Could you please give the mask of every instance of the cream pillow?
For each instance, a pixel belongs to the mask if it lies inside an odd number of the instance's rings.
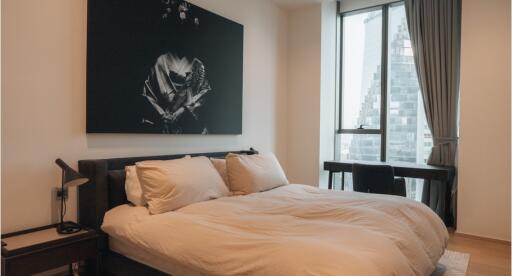
[[[137,172],[144,196],[151,214],[158,214],[175,210],[193,203],[221,197],[229,195],[229,192],[220,176],[213,166],[209,159],[205,157],[196,157],[162,161],[147,161],[136,163]]]
[[[211,161],[213,165],[219,174],[222,178],[225,184],[229,187],[228,180],[226,164],[226,160],[224,159],[210,158]]]
[[[143,196],[141,185],[139,181],[135,165],[125,166],[125,175],[126,173],[125,182],[125,190],[127,197],[128,201],[137,206],[146,206],[146,201]],[[149,160],[145,162],[159,162],[162,160],[155,160],[149,161]],[[187,155],[182,158],[191,158],[190,155]]]
[[[146,205],[146,201],[144,199],[140,182],[137,175],[136,166],[132,165],[133,166],[126,166],[125,169],[126,176],[125,181],[125,190],[128,201],[137,206],[142,206]]]
[[[226,162],[229,186],[231,191],[234,195],[243,195],[272,189],[289,183],[276,157],[271,153],[266,154],[245,155],[229,154],[226,158]]]

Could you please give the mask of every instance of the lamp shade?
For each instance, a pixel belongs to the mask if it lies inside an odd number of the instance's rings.
[[[58,166],[63,169],[63,186],[65,187],[69,187],[81,185],[86,183],[90,180],[89,179],[84,177],[80,174],[67,165],[64,161],[59,158],[55,161]]]

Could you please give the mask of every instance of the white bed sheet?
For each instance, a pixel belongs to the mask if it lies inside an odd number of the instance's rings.
[[[310,186],[291,184],[265,192],[242,196],[227,197],[193,204],[172,212],[151,216],[146,208],[127,205],[118,206],[106,213],[102,229],[112,237],[111,249],[132,259],[174,275],[429,275],[444,252],[448,239],[448,233],[442,221],[425,205],[405,198],[393,196],[322,190]]]

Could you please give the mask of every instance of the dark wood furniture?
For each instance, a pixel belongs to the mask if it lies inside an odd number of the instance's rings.
[[[99,275],[149,275],[154,276],[167,274],[119,254],[110,250],[108,244],[108,235],[100,229],[105,213],[109,210],[117,206],[128,203],[124,186],[125,174],[124,170],[125,166],[133,165],[137,162],[147,160],[168,160],[182,158],[187,154],[179,154],[180,155],[169,155],[104,159],[90,160],[81,160],[78,162],[79,168],[79,172],[84,176],[90,179],[89,183],[79,186],[78,191],[79,223],[96,230],[99,235],[98,243],[99,253]],[[218,158],[224,158],[229,152],[215,152],[211,153],[200,153],[188,154],[192,156],[204,156]],[[249,151],[230,151],[234,153],[245,154],[253,154],[258,152],[251,148]],[[94,270],[89,267],[89,271]]]
[[[354,163],[352,172],[353,180],[353,189],[354,191],[402,196],[406,197],[406,183],[404,178],[395,178],[393,166],[385,165],[373,165]]]
[[[395,176],[436,180],[447,182],[452,181],[455,174],[455,168],[450,166],[435,166],[402,162],[384,162],[372,161],[340,160],[338,161],[328,161],[324,162],[324,170],[329,171],[329,189],[332,189],[333,178],[333,174],[336,173],[352,172],[352,167],[354,163],[373,165],[388,165],[393,167]]]
[[[50,225],[2,235],[2,275],[10,276],[19,275],[30,275],[81,261],[87,261],[89,270],[87,274],[95,274],[97,265],[97,241],[98,235],[96,231],[89,228],[85,228],[75,234],[61,235],[56,232],[56,224]]]
[[[324,170],[329,171],[329,179],[328,188],[332,190],[333,184],[333,177],[334,173],[342,173],[342,191],[344,188],[344,173],[348,172],[352,172],[353,164],[355,163],[373,165],[388,165],[394,168],[394,176],[416,178],[431,180],[437,180],[447,184],[447,191],[451,191],[453,181],[455,174],[455,167],[451,166],[436,166],[402,162],[389,162],[371,161],[349,160],[340,160],[338,161],[328,161],[324,162]],[[446,200],[446,209],[443,215],[441,216],[444,220],[446,225],[453,226],[453,216],[450,211],[451,201],[451,192],[446,192],[444,196]]]

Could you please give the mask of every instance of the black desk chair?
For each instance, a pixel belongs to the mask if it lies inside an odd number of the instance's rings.
[[[386,165],[370,165],[354,163],[352,171],[353,177],[353,191],[362,192],[384,194],[396,195],[405,197],[406,195],[405,178],[394,178],[394,171],[393,167]]]

